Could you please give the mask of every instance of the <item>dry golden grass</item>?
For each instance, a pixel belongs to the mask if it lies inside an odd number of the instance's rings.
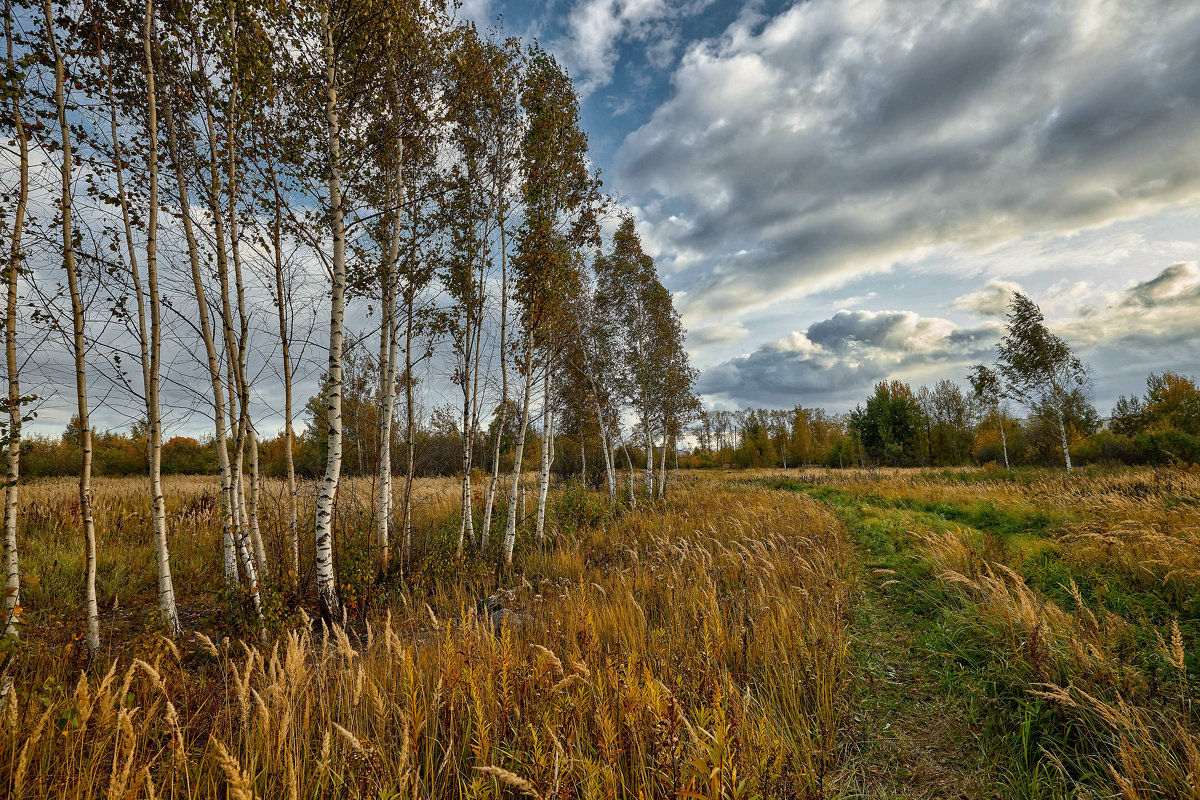
[[[82,600],[84,560],[80,531],[77,480],[63,478],[42,480],[22,487],[18,520],[23,602],[27,623],[36,629],[76,622]],[[103,610],[102,624],[115,633],[132,616],[139,625],[153,617],[156,572],[149,497],[145,478],[101,478],[94,480],[93,502],[98,543],[98,598]],[[222,585],[221,526],[218,478],[168,475],[164,479],[169,543],[178,601],[189,625],[211,604],[215,590]],[[286,484],[278,480],[265,480],[259,514],[269,564],[264,583],[278,588],[291,583],[284,571],[288,566]],[[336,544],[343,549],[372,548],[373,479],[351,478],[343,480],[335,522],[344,535]],[[418,478],[413,486],[414,538],[418,546],[460,506],[460,483],[454,478]],[[303,585],[312,585],[313,546],[311,517],[319,486],[312,481],[299,483],[297,495]],[[104,636],[105,645],[121,645],[120,637]]]
[[[12,797],[284,797],[663,797],[823,797],[837,782],[849,673],[846,631],[852,593],[839,568],[851,559],[843,530],[828,510],[805,497],[691,480],[665,502],[614,515],[596,494],[566,491],[555,501],[557,533],[546,547],[522,549],[523,575],[502,596],[509,613],[499,631],[476,611],[476,595],[460,582],[426,594],[401,587],[396,604],[356,626],[291,630],[270,644],[213,641],[201,631],[185,644],[159,639],[136,660],[122,658],[73,675],[65,667],[18,686],[0,715],[0,790]]]

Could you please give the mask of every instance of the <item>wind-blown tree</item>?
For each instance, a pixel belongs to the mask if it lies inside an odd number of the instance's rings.
[[[471,471],[480,407],[480,385],[487,285],[491,269],[490,249],[495,225],[494,196],[482,178],[488,161],[492,122],[489,111],[491,68],[484,56],[486,45],[471,25],[460,29],[450,61],[447,98],[450,145],[457,157],[448,177],[448,190],[444,196],[446,217],[444,225],[449,240],[442,280],[453,304],[444,318],[456,359],[453,381],[462,392],[462,441],[461,508],[457,553],[461,556],[465,540],[474,541]]]
[[[277,161],[268,150],[263,167],[262,186],[259,198],[265,217],[269,218],[269,245],[272,276],[274,280],[273,300],[276,310],[281,376],[284,392],[284,428],[282,432],[284,454],[287,513],[288,576],[292,596],[298,596],[300,588],[300,549],[295,452],[292,339],[295,318],[294,309],[294,270],[288,270],[285,254],[285,203]],[[272,137],[267,141],[277,146],[283,138],[283,126],[278,116],[274,120],[273,127],[279,138]],[[287,156],[286,144],[281,155]]]
[[[618,351],[615,347],[619,333],[611,316],[602,312],[598,290],[594,286],[581,294],[577,305],[580,324],[575,335],[568,343],[566,359],[568,367],[563,393],[566,404],[565,414],[571,414],[573,426],[580,436],[581,471],[586,482],[587,433],[594,430],[598,438],[610,500],[616,500],[616,481],[613,444],[618,433],[620,412],[617,404]],[[600,253],[595,260],[599,261],[605,257]]]
[[[268,37],[256,12],[261,10],[249,4],[199,4],[178,21],[181,38],[190,48],[193,85],[197,103],[193,126],[199,129],[203,155],[195,184],[206,209],[220,292],[220,311],[233,438],[230,470],[233,537],[254,594],[265,565],[265,555],[253,502],[257,476],[251,474],[251,500],[246,497],[245,447],[251,445],[251,470],[256,462],[256,444],[249,412],[249,382],[247,371],[248,328],[241,254],[239,202],[246,157],[246,132],[256,109],[263,105],[271,90]]]
[[[444,74],[450,29],[444,3],[434,0],[408,0],[381,5],[376,20],[377,38],[383,42],[374,80],[364,84],[360,91],[373,93],[376,112],[369,120],[367,146],[371,154],[356,177],[354,190],[376,211],[377,224],[369,226],[379,268],[372,270],[380,301],[379,374],[379,446],[375,506],[377,573],[381,578],[388,570],[392,551],[391,530],[393,523],[392,451],[399,362],[400,312],[402,284],[413,279],[403,245],[406,228],[411,229],[414,212],[423,207],[420,193],[427,190],[409,178],[430,169],[429,163],[436,160],[445,110]],[[406,360],[411,344],[405,343]]]
[[[1010,302],[1006,332],[998,348],[997,368],[1004,381],[1005,394],[1036,412],[1047,415],[1057,427],[1064,461],[1068,475],[1072,470],[1066,421],[1066,413],[1073,394],[1086,391],[1089,381],[1088,370],[1073,353],[1065,340],[1048,330],[1039,307],[1023,293],[1016,293]]]
[[[645,448],[644,490],[648,499],[664,492],[667,448],[682,433],[696,407],[691,391],[696,375],[688,364],[681,321],[669,294],[658,279],[653,259],[644,252],[632,215],[624,213],[614,234],[610,253],[598,256],[593,265],[596,286],[594,302],[597,348],[606,363],[594,373],[605,376],[597,388],[601,394],[604,383],[609,383],[623,405],[634,412]],[[654,476],[655,438],[662,435],[657,488]]]
[[[990,415],[995,418],[1000,433],[1005,470],[1011,470],[1008,449],[1006,426],[1006,415],[1003,408],[1004,396],[1000,375],[995,371],[985,365],[980,364],[972,367],[969,378],[976,402]]]
[[[212,388],[216,446],[221,476],[222,515],[225,580],[231,585],[237,583],[239,559],[246,575],[247,587],[260,624],[263,618],[257,571],[240,518],[239,491],[230,454],[226,416],[226,385],[210,317],[210,311],[201,264],[206,257],[197,234],[191,199],[192,175],[221,157],[215,146],[215,137],[210,137],[208,160],[201,154],[190,119],[197,111],[194,100],[202,92],[192,86],[198,75],[187,61],[188,46],[195,41],[195,33],[186,18],[191,9],[172,7],[163,22],[160,38],[165,36],[165,42],[157,40],[152,45],[162,93],[161,110],[166,128],[168,151],[173,167],[178,215],[185,238],[200,335],[204,346],[208,374]],[[227,356],[233,356],[230,338],[226,335]],[[231,324],[222,324],[228,335]],[[231,380],[230,403],[234,401]],[[232,371],[232,361],[227,360],[227,367]]]
[[[520,189],[515,180],[524,125],[520,101],[520,84],[523,56],[518,40],[512,38],[502,39],[495,32],[480,40],[480,47],[475,53],[478,63],[475,73],[478,80],[479,124],[483,132],[484,145],[479,174],[488,194],[494,234],[490,253],[500,276],[498,292],[500,302],[493,325],[498,329],[496,348],[501,378],[500,399],[496,407],[499,417],[493,431],[491,467],[479,540],[480,550],[488,545],[494,505],[500,481],[501,434],[509,427],[513,405],[509,396],[509,247],[511,221],[521,198]]]
[[[580,126],[578,97],[570,80],[553,57],[536,47],[530,49],[521,84],[521,105],[527,119],[527,128],[521,145],[520,164],[524,211],[514,266],[515,294],[520,311],[522,347],[520,370],[524,383],[521,432],[517,442],[509,499],[508,520],[500,557],[510,566],[516,534],[516,514],[525,433],[528,427],[535,366],[541,366],[543,378],[543,414],[542,487],[547,486],[550,455],[552,384],[563,337],[569,327],[565,302],[579,286],[580,248],[595,244],[599,234],[595,214],[599,203],[598,180],[591,174],[587,159],[587,136]],[[544,491],[539,491],[539,509],[544,511]]]
[[[608,349],[613,381],[621,395],[622,403],[634,410],[640,422],[646,445],[646,468],[645,491],[649,497],[652,487],[652,383],[656,376],[652,364],[651,354],[653,339],[651,322],[647,309],[647,295],[654,263],[643,251],[632,215],[624,214],[613,237],[610,253],[597,258],[593,267],[596,278],[595,304],[602,347]],[[630,481],[634,467],[630,462]]]
[[[655,277],[652,286],[652,299],[649,306],[656,330],[654,354],[657,365],[655,395],[657,399],[663,440],[660,462],[657,497],[664,498],[666,490],[668,448],[677,454],[677,439],[691,420],[699,404],[692,391],[698,374],[689,364],[684,342],[684,331],[680,317],[673,304],[669,293]]]

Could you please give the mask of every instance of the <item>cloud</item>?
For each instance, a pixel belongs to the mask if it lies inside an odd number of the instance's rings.
[[[1023,291],[1018,283],[993,279],[988,281],[983,289],[957,297],[951,302],[954,308],[971,312],[982,317],[995,317],[1004,318],[1014,293]]]
[[[682,11],[681,7],[666,0],[579,0],[572,7],[567,17],[563,36],[552,43],[552,48],[561,54],[576,80],[579,90],[585,95],[611,82],[619,56],[619,45],[624,41],[640,41],[646,44],[648,57],[655,66],[666,69],[673,59],[676,42],[668,23]]]
[[[888,377],[919,376],[934,370],[944,374],[954,367],[977,361],[993,348],[999,333],[998,325],[989,322],[977,328],[962,328],[945,319],[925,317],[911,311],[840,311],[830,318],[815,323],[803,332],[793,332],[780,340],[762,345],[753,352],[703,371],[696,390],[715,399],[753,405],[805,405],[849,404],[877,381]]]
[[[751,352],[704,371],[696,388],[712,402],[722,405],[825,405],[837,410],[859,402],[875,381],[891,377],[918,383],[942,378],[961,379],[971,363],[992,362],[1003,327],[990,319],[973,328],[911,311],[859,311],[841,311],[783,339],[763,344]],[[1184,369],[1200,362],[1200,266],[1195,261],[1169,265],[1152,278],[1113,292],[1083,281],[1059,288],[1059,295],[1094,299],[1090,304],[1075,303],[1065,315],[1048,315],[1048,326],[1063,337],[1093,369],[1097,406],[1105,412],[1120,393],[1139,392],[1146,373],[1165,368]],[[1014,285],[990,280],[982,289],[959,298],[967,310],[1003,311],[998,299]]]
[[[684,320],[728,321],[767,305],[844,283],[851,277],[913,264],[935,251],[956,260],[1031,236],[1064,234],[1118,219],[1140,219],[1200,191],[1200,73],[1200,5],[1173,0],[1049,3],[1035,0],[944,4],[936,0],[809,0],[766,20],[746,13],[718,38],[691,43],[673,74],[671,96],[644,125],[628,135],[617,157],[621,186],[647,210],[651,225],[675,218],[661,229],[660,261],[684,296]]]
[[[733,342],[741,339],[748,335],[748,329],[739,322],[719,324],[687,330],[687,342],[692,345],[702,345]]]
[[[1200,271],[1195,262],[1180,262],[1169,266],[1152,279],[1134,285],[1126,293],[1125,304],[1132,306],[1151,307],[1182,303],[1194,303],[1200,300]]]

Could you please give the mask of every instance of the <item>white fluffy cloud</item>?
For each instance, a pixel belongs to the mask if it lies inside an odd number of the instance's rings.
[[[567,16],[564,35],[552,43],[552,49],[561,54],[572,73],[582,93],[587,94],[611,81],[618,58],[619,45],[626,39],[645,43],[649,62],[661,68],[669,67],[674,53],[676,42],[670,23],[681,14],[693,13],[708,3],[682,3],[669,0],[577,0]]]
[[[623,187],[631,188],[655,224],[674,215],[660,249],[669,271],[674,253],[687,260],[675,282],[686,290],[684,319],[722,324],[756,309],[868,273],[914,263],[934,251],[962,258],[1039,233],[1061,233],[1156,212],[1200,191],[1200,9],[1200,5],[1172,0],[1117,0],[1059,3],[1036,0],[984,0],[948,4],[933,0],[809,0],[766,20],[747,12],[719,38],[690,45],[673,75],[673,95],[622,146],[618,168]]]

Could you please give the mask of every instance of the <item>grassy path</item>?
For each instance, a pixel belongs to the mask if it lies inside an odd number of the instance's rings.
[[[885,591],[871,588],[851,630],[858,678],[855,714],[860,752],[855,759],[855,784],[850,796],[923,800],[954,800],[969,798],[1002,797],[992,786],[997,782],[986,764],[968,704],[940,685],[921,621],[897,607]]]
[[[865,591],[851,631],[857,680],[854,701],[858,752],[852,760],[856,767],[849,797],[925,800],[950,800],[1003,797],[979,733],[978,716],[968,698],[978,687],[964,685],[963,676],[950,676],[937,648],[938,632],[936,618],[911,604],[912,593],[920,588],[911,577],[895,570],[895,554],[872,547],[852,518],[849,527],[865,571]]]
[[[1036,767],[1037,747],[1032,718],[1015,717],[997,722],[995,674],[989,651],[963,624],[972,613],[961,594],[943,587],[919,553],[913,531],[967,526],[961,509],[901,505],[876,496],[861,496],[800,483],[789,483],[778,488],[801,492],[827,504],[845,525],[854,544],[865,587],[851,630],[855,674],[854,704],[856,752],[850,753],[853,773],[845,795],[852,798],[943,800],[1002,798],[1071,798],[1074,793]]]

